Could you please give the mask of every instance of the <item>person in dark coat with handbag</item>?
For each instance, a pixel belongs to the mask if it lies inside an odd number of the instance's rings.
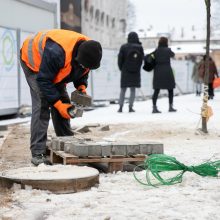
[[[177,110],[173,108],[173,91],[175,87],[175,81],[173,72],[171,66],[170,62],[170,58],[174,57],[175,55],[173,51],[169,48],[168,47],[168,39],[165,37],[161,37],[159,40],[158,47],[154,52],[155,63],[156,63],[154,70],[153,81],[153,86],[154,92],[152,98],[153,105],[153,109],[152,113],[160,113],[162,112],[158,110],[156,103],[157,105],[157,101],[159,93],[161,89],[165,89],[168,90],[169,104],[169,112],[176,112]]]
[[[218,74],[217,68],[212,58],[210,56],[209,59],[209,67],[208,84],[208,91],[209,99],[213,99],[214,98],[214,94],[213,83],[214,79],[219,77]],[[202,60],[199,65],[198,69],[199,73],[199,76],[203,79],[204,83],[206,81],[205,78],[205,67],[206,55],[204,55]]]
[[[130,88],[129,109],[129,112],[134,112],[133,105],[135,97],[135,90],[136,88],[140,88],[141,84],[141,78],[140,73],[142,62],[143,62],[144,54],[143,48],[139,40],[138,34],[135,32],[130,32],[128,35],[128,41],[127,43],[122,45],[119,52],[118,57],[118,66],[121,72],[121,89],[119,101],[119,107],[120,105],[118,112],[122,112],[123,108],[125,95],[127,88]]]

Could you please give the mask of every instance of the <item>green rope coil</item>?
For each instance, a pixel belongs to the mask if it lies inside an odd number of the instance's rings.
[[[162,154],[153,154],[148,157],[144,162],[145,163],[137,166],[136,166],[133,172],[134,178],[140,183],[144,185],[154,186],[161,185],[171,185],[179,183],[183,182],[182,181],[183,175],[186,171],[193,172],[201,176],[207,176],[218,177],[218,174],[220,170],[220,160],[216,161],[213,162],[209,161],[200,165],[194,166],[187,166],[180,162],[176,160],[176,158]],[[141,168],[140,167],[146,171],[146,183],[141,180],[136,176],[137,168]],[[162,172],[168,172],[171,171],[179,171],[179,173],[173,177],[171,178],[165,178],[161,176]],[[156,183],[151,182],[153,181],[152,175],[158,182]]]

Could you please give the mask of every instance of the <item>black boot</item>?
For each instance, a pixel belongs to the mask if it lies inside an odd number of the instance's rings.
[[[158,110],[156,104],[155,106],[154,104],[152,113],[160,113],[162,112]]]
[[[177,110],[173,108],[173,105],[171,103],[169,106],[169,112],[176,112]]]
[[[129,112],[135,112],[135,110],[131,107],[133,106],[129,106]]]
[[[38,155],[33,155],[31,160],[32,164],[35,164],[33,165],[37,166],[43,163],[47,165],[52,165],[52,164],[47,158],[45,154],[36,154]]]
[[[122,108],[124,107],[120,105],[120,108],[118,110],[119,113],[122,113]]]

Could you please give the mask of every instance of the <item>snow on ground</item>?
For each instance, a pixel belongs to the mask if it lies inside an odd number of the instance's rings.
[[[0,210],[0,216],[3,214],[17,220],[33,220],[37,219],[58,220],[62,219],[69,220],[78,219],[99,220],[117,220],[138,219],[155,220],[159,219],[168,220],[198,220],[215,220],[219,219],[220,213],[220,182],[219,178],[206,177],[202,177],[190,172],[186,172],[183,177],[183,182],[179,184],[171,186],[161,186],[156,188],[140,185],[134,178],[132,173],[128,172],[119,172],[115,174],[100,174],[100,185],[88,191],[72,194],[56,195],[45,191],[35,190],[23,190],[15,188],[12,195],[13,207],[5,207]],[[164,148],[165,154],[173,156],[186,165],[196,165],[204,162],[210,159],[215,160],[220,159],[220,93],[217,93],[214,100],[208,102],[213,109],[214,115],[209,121],[208,125],[209,135],[202,135],[196,132],[196,128],[201,127],[199,123],[201,103],[201,98],[190,95],[175,97],[174,102],[178,112],[176,113],[168,113],[168,98],[163,98],[158,100],[158,108],[164,113],[160,114],[151,114],[152,108],[151,101],[140,102],[136,102],[134,107],[136,111],[135,113],[127,113],[128,108],[126,104],[123,114],[117,113],[118,105],[113,105],[85,113],[83,117],[72,121],[72,126],[77,126],[90,123],[97,123],[118,125],[119,128],[112,134],[110,138],[129,140],[145,139],[156,140],[164,143]],[[127,132],[124,128],[129,128]]]
[[[30,117],[26,117],[28,118],[21,118],[9,119],[0,121],[0,126],[7,125],[17,124],[30,122]]]
[[[124,123],[132,123],[157,122],[162,125],[168,122],[174,122],[175,125],[195,125],[194,128],[198,122],[201,106],[202,104],[201,97],[196,97],[193,95],[185,95],[185,96],[174,97],[174,105],[178,110],[177,114],[168,113],[168,98],[163,98],[159,99],[157,105],[159,110],[161,110],[163,114],[151,114],[152,110],[152,104],[151,100],[143,102],[135,102],[134,107],[137,113],[128,113],[128,104],[125,104],[122,114],[117,113],[118,105],[113,105],[104,108],[100,108],[95,111],[85,112],[82,118],[77,118],[72,121],[72,125],[81,125],[91,123],[105,123],[109,124]],[[209,104],[213,109],[215,115],[215,119],[210,121],[210,128],[215,124],[215,120],[220,120],[220,115],[217,113],[220,112],[220,94],[217,92],[215,99],[210,101]]]

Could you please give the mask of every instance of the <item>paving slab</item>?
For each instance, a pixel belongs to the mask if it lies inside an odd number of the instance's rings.
[[[89,147],[87,144],[83,143],[72,143],[70,150],[70,152],[68,153],[75,155],[75,156],[84,157],[88,157],[89,153],[88,148],[89,150],[88,146]]]
[[[91,132],[91,131],[88,126],[83,126],[79,128],[77,128],[75,132],[84,133]]]
[[[101,145],[99,143],[91,142],[87,142],[88,148],[88,156],[101,156],[102,154]]]
[[[101,153],[102,157],[109,157],[111,155],[112,147],[112,143],[104,142],[106,143],[100,143],[101,147]]]
[[[140,154],[162,154],[163,152],[163,144],[158,142],[141,142],[143,143],[139,143],[140,149]]]
[[[66,141],[64,144],[64,152],[66,153],[70,153],[70,149],[72,148],[73,143],[70,141]]]
[[[104,125],[106,126],[103,126],[99,129],[102,131],[109,131],[110,130],[110,126],[108,125]]]
[[[152,154],[162,154],[164,153],[163,144],[158,142],[122,142],[109,142],[105,141],[101,142],[95,142],[91,140],[89,141],[86,139],[78,139],[72,136],[67,136],[63,137],[58,137],[52,138],[51,142],[51,146],[53,150],[60,151],[64,151],[71,154],[81,157],[96,156],[108,157],[112,155],[130,156],[134,155],[143,154],[147,155]]]
[[[60,151],[64,151],[64,148],[65,142],[70,142],[68,141],[72,142],[76,140],[75,139],[74,136],[64,136],[62,137],[58,137],[58,141],[59,139],[58,144],[58,148]]]
[[[125,156],[126,155],[127,147],[127,143],[113,143],[112,146],[111,155],[121,155]]]
[[[127,143],[126,154],[127,156],[128,154],[128,156],[140,154],[140,145],[137,143],[129,143],[128,145]]]
[[[59,141],[57,137],[53,138],[52,137],[51,144],[51,148],[56,151],[59,150],[59,146],[58,148],[59,144]]]

